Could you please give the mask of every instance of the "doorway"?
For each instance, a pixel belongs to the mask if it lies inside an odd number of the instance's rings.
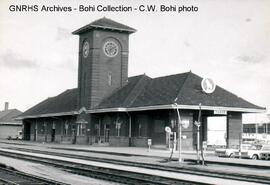
[[[31,132],[30,134],[31,130],[31,126],[29,122],[25,122],[23,125],[24,135],[23,133],[24,137],[24,140],[30,140],[30,136]]]
[[[51,142],[54,142],[55,140],[55,129],[52,129],[51,138]]]
[[[109,126],[111,125],[107,124],[104,124],[104,143],[109,143],[110,131]]]
[[[153,145],[166,145],[166,139],[165,124],[165,120],[154,120],[153,126],[152,139]]]
[[[208,145],[222,146],[226,146],[226,116],[216,116],[214,117],[207,117],[207,141]]]

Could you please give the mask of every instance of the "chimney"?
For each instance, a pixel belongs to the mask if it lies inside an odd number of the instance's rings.
[[[5,111],[8,110],[9,104],[8,102],[5,102],[5,110],[4,108]]]

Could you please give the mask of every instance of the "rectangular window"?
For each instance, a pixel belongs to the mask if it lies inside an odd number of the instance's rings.
[[[52,124],[52,129],[55,129],[56,127],[54,120]]]
[[[64,125],[64,136],[67,136],[68,135],[68,131],[69,125],[67,120]]]
[[[118,136],[120,136],[121,124],[122,123],[118,122],[116,124],[116,136],[120,137]]]
[[[77,126],[77,136],[85,136],[86,134],[86,124],[82,123],[79,123]]]
[[[141,130],[142,126],[141,123],[139,123],[138,128],[138,136],[141,137],[142,135]]]
[[[46,134],[47,130],[46,131],[47,127],[47,123],[45,121],[42,125],[41,130],[41,134]]]

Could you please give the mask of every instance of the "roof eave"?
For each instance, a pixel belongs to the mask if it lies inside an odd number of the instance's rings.
[[[175,108],[190,110],[198,110],[200,109],[199,105],[178,105],[177,107],[173,104],[169,104],[165,105],[156,105],[152,106],[132,107],[127,108],[123,107],[105,108],[100,109],[96,109],[86,110],[86,113],[96,113],[115,112],[126,112],[143,111],[152,110],[173,109],[177,109]],[[201,106],[201,110],[210,110],[212,111],[217,110],[221,110],[234,112],[251,113],[265,113],[266,109],[246,108],[232,107],[228,107],[208,106]],[[14,119],[16,120],[31,119],[35,118],[52,117],[62,116],[73,115],[77,115],[80,113],[77,111],[69,111],[71,112],[52,113],[35,115],[21,116]]]
[[[208,110],[212,111],[217,110],[221,110],[234,112],[251,113],[262,113],[266,112],[266,109],[246,108],[236,107],[232,107],[212,106],[202,106],[200,107],[199,105],[178,105],[177,107],[173,104],[168,104],[166,105],[158,105],[150,106],[134,107],[126,108],[122,107],[97,109],[89,110],[86,111],[86,113],[96,113],[115,112],[124,112],[143,111],[152,110],[171,109],[177,109],[175,108],[190,110],[198,110],[201,108],[201,110]]]
[[[122,32],[126,32],[130,34],[135,32],[138,30],[134,29],[127,29],[112,27],[107,26],[93,25],[88,25],[72,32],[72,34],[77,35],[85,32],[94,28],[97,28],[110,30]]]
[[[54,113],[42,114],[34,115],[20,116],[14,119],[16,120],[20,120],[34,118],[49,117],[63,116],[72,115],[77,115],[78,113],[78,111],[69,111],[71,112],[66,112]]]

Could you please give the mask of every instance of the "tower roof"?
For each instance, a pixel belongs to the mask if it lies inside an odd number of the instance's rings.
[[[102,18],[92,22],[91,23],[84,26],[78,29],[71,33],[74,34],[80,34],[89,30],[94,29],[102,29],[113,30],[123,32],[132,33],[136,32],[136,29],[130,27],[112,20],[105,17]]]

